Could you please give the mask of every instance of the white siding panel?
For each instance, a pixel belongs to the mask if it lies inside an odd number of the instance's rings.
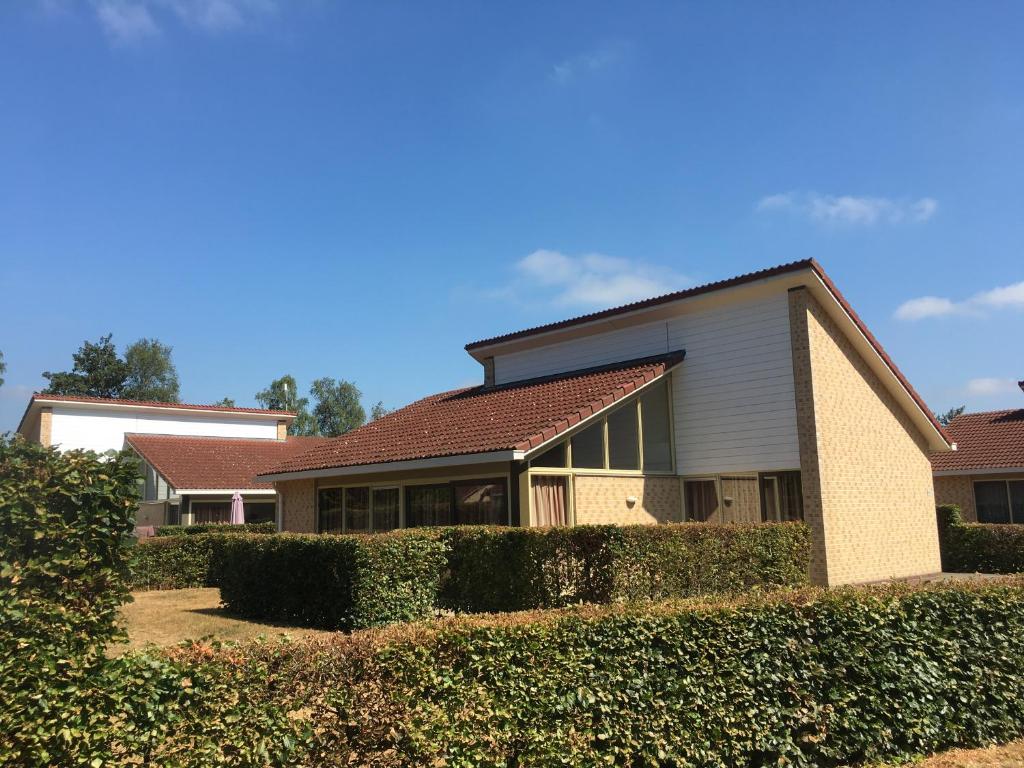
[[[262,421],[243,418],[233,418],[224,414],[203,415],[183,413],[172,418],[156,414],[116,413],[109,410],[73,408],[54,404],[53,408],[52,431],[52,442],[62,450],[83,449],[98,451],[120,450],[123,445],[125,433],[131,433],[275,439],[277,434],[276,419]]]
[[[677,316],[671,319],[495,357],[496,382],[503,383],[686,349],[686,359],[674,374],[673,397],[678,473],[686,475],[799,468],[799,460],[787,294],[783,292],[775,296]]]

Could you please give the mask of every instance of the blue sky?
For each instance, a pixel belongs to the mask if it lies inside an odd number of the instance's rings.
[[[319,375],[352,379],[372,401],[398,407],[424,394],[480,380],[480,369],[461,349],[468,341],[795,259],[814,257],[824,266],[933,409],[965,403],[974,410],[1024,405],[1014,381],[1024,377],[1024,9],[1021,3],[593,3],[337,2],[298,0],[24,0],[0,5],[0,282],[5,308],[0,343],[9,367],[0,394],[0,430],[14,428],[43,370],[66,370],[80,342],[111,332],[119,344],[154,336],[173,346],[185,401],[205,402],[229,396],[246,405],[273,377],[292,372],[303,388]]]

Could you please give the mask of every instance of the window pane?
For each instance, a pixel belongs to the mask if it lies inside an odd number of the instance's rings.
[[[608,418],[609,464],[610,469],[631,470],[639,470],[639,445],[638,420],[635,403],[625,406],[611,413]]]
[[[488,525],[506,525],[508,521],[505,482],[501,481],[482,482],[478,481],[468,481],[464,483],[453,483],[452,488],[454,500],[454,523],[461,525],[483,524]]]
[[[413,486],[407,487],[406,494],[406,527],[435,526],[451,525],[451,489],[449,485]]]
[[[604,468],[603,422],[599,421],[571,438],[572,458],[573,467],[582,468]]]
[[[275,504],[264,502],[244,502],[244,515],[246,523],[271,522],[275,521]]]
[[[803,508],[801,476],[799,471],[774,473],[761,476],[761,489],[762,519],[766,521],[803,521]]]
[[[713,519],[719,509],[717,490],[717,483],[713,480],[684,481],[684,492],[686,511],[688,519],[700,522],[705,522]]]
[[[644,471],[672,471],[671,460],[670,413],[668,397],[668,388],[665,381],[651,386],[640,398],[643,439]]]
[[[1008,484],[1010,493],[1012,522],[1018,524],[1024,524],[1024,481],[1010,481]]]
[[[564,441],[559,443],[537,457],[531,460],[531,465],[537,467],[553,467],[562,468],[566,467],[566,444]]]
[[[982,523],[1010,523],[1010,513],[1007,495],[1007,485],[1005,481],[974,482],[975,501],[977,509],[978,521]]]
[[[399,490],[395,488],[375,488],[372,492],[373,531],[377,532],[394,530],[398,528],[399,520]]]
[[[342,533],[342,501],[343,493],[342,489],[323,489],[318,491],[318,531],[324,533]]]
[[[359,532],[366,532],[370,531],[369,508],[369,489],[364,487],[345,489],[345,531],[354,533]]]

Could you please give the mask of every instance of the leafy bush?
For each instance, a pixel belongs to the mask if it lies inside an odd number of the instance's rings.
[[[449,569],[440,600],[445,608],[468,612],[520,610],[563,606],[581,602],[606,603],[621,600],[652,600],[736,591],[755,587],[794,586],[807,583],[810,549],[809,530],[802,524],[719,525],[690,523],[658,526],[583,526],[545,529],[464,527],[443,529],[440,534],[449,548]]]
[[[373,535],[312,535],[286,534],[272,536],[222,537],[220,584],[222,601],[231,612],[248,617],[292,622],[307,626],[337,629],[353,629],[430,617],[446,561],[444,544],[432,533],[399,532]]]
[[[234,534],[212,533],[208,534],[154,537],[138,541],[129,553],[130,571],[130,583],[133,589],[175,589],[218,586],[221,560],[220,555],[225,541],[232,538],[252,536],[262,537],[263,534]]]
[[[974,572],[1003,574],[1024,572],[1024,525],[967,523],[963,521],[959,507],[952,505],[938,506],[940,541],[943,571],[956,572]]]
[[[137,463],[121,455],[102,460],[93,453],[76,451],[63,454],[19,438],[0,438],[0,734],[0,764],[71,765],[67,757],[75,742],[91,740],[89,700],[95,679],[103,674],[105,646],[120,636],[115,622],[120,604],[127,598],[125,557],[136,506]]]
[[[230,524],[216,524],[212,523],[183,526],[179,525],[166,525],[158,527],[155,533],[156,537],[206,534],[228,534],[247,533],[272,534],[277,532],[276,524],[272,522],[260,522],[258,523]]]
[[[1024,737],[1024,579],[1008,582],[757,593],[726,599],[578,608],[530,614],[460,618],[282,646],[265,644],[215,651],[200,645],[174,652],[175,662],[196,671],[196,679],[219,679],[221,666],[232,664],[233,678],[253,686],[253,697],[291,713],[302,743],[291,764],[400,766],[648,765],[709,766],[770,765],[834,766],[886,761],[955,746],[972,746]],[[243,736],[228,728],[200,741],[242,742]],[[171,729],[165,734],[167,751],[190,738]],[[197,719],[212,728],[222,721],[213,713]]]

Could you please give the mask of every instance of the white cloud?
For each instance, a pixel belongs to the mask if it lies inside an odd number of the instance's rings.
[[[549,76],[552,81],[559,85],[566,86],[572,83],[582,76],[603,70],[618,62],[623,57],[623,45],[609,45],[596,50],[568,58],[554,65]]]
[[[90,6],[99,25],[110,38],[119,43],[136,43],[160,35],[166,25],[176,23],[206,33],[218,33],[240,28],[276,10],[276,0],[91,0]],[[37,0],[38,6],[51,17],[57,17],[74,7],[63,0]]]
[[[987,310],[1007,309],[1024,310],[1024,281],[1000,287],[979,293],[962,301],[954,301],[948,298],[928,296],[909,300],[900,305],[895,312],[895,317],[904,320],[918,320],[926,318],[952,315],[983,314]]]
[[[101,0],[95,3],[96,16],[103,29],[114,39],[120,42],[135,42],[159,34],[159,28],[146,5],[126,0]]]
[[[589,307],[607,307],[652,297],[677,290],[691,283],[687,277],[671,270],[645,264],[632,260],[593,253],[574,256],[551,250],[542,249],[533,252],[516,263],[517,282],[502,294],[518,298],[526,296],[534,299],[539,292],[545,299],[564,306]]]
[[[786,192],[763,197],[755,206],[755,211],[768,213],[787,212],[801,216],[820,223],[869,226],[881,223],[894,224],[906,222],[925,222],[937,212],[938,204],[934,198],[926,197],[915,200],[900,200],[883,197],[840,195],[824,195],[816,193]]]
[[[1019,384],[1012,379],[988,378],[976,378],[968,381],[966,389],[967,394],[977,396],[996,396],[1011,393],[1017,393]]]

